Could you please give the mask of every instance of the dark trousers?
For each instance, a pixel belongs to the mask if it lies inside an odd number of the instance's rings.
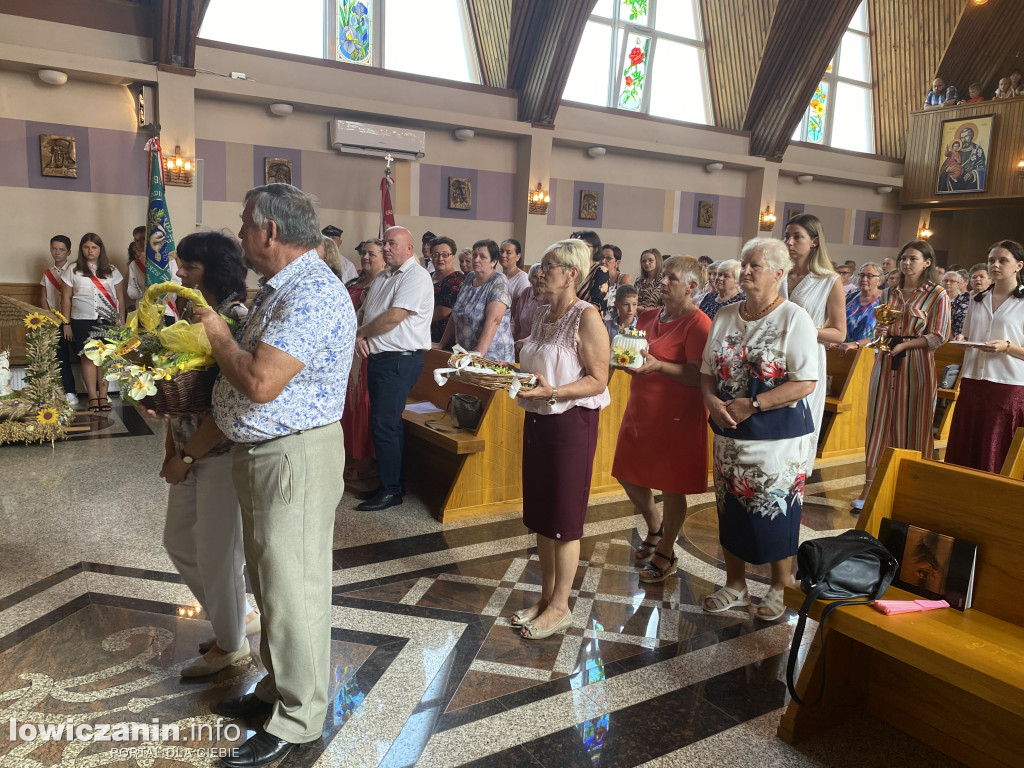
[[[63,328],[59,329],[60,336],[56,354],[60,367],[63,388],[65,393],[76,393],[76,388],[75,380],[71,364],[71,357],[70,344],[63,336]]]
[[[424,366],[423,354],[369,358],[367,368],[367,385],[370,401],[370,428],[378,465],[381,487],[386,494],[405,493],[402,471],[402,460],[404,445],[404,431],[402,416],[409,392],[415,384]]]

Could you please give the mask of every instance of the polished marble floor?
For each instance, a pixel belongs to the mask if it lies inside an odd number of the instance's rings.
[[[348,492],[338,510],[335,534],[331,701],[321,740],[282,760],[282,766],[406,767],[606,766],[951,766],[956,764],[922,744],[870,719],[793,748],[774,737],[787,697],[784,680],[794,618],[765,623],[743,610],[712,616],[699,609],[699,598],[722,579],[712,494],[691,498],[690,512],[676,548],[682,569],[662,584],[640,585],[631,554],[644,526],[623,497],[591,506],[572,596],[573,626],[567,633],[534,643],[521,640],[507,619],[540,589],[534,542],[515,513],[441,527],[416,498],[383,513],[361,513]],[[178,674],[210,632],[176,573],[160,546],[166,488],[156,473],[162,449],[161,428],[118,406],[110,415],[81,415],[73,440],[54,446],[0,447],[0,767],[217,765],[216,751],[246,739],[251,731],[230,731],[210,711],[215,701],[250,690],[261,675],[258,637],[252,657],[207,680],[187,683]],[[833,534],[855,524],[847,508],[863,481],[862,461],[820,465],[808,483],[802,538]],[[179,730],[124,744],[12,738],[8,722],[60,725],[70,717],[77,723],[176,726]],[[750,582],[756,597],[766,590],[764,569],[753,569]]]

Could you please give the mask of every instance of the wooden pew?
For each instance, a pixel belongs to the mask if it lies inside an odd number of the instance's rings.
[[[868,396],[871,372],[874,361],[874,350],[860,349],[840,356],[836,348],[827,350],[827,374],[831,379],[825,403],[825,412],[820,430],[817,457],[823,459],[862,454],[865,449]]]
[[[962,613],[952,608],[887,617],[871,606],[843,607],[829,617],[827,631],[827,684],[822,703],[806,708],[791,701],[778,728],[779,737],[792,744],[828,727],[840,725],[849,714],[866,711],[970,766],[1019,766],[1024,764],[1024,559],[1024,516],[1020,511],[1021,481],[924,459],[917,452],[890,449],[885,453],[858,527],[877,536],[881,519],[887,517],[974,542],[978,545],[973,606]],[[799,693],[812,695],[818,691],[820,645],[813,643],[796,686]],[[802,603],[803,592],[788,588],[785,603],[794,609]],[[911,594],[892,587],[886,594],[887,599],[913,599]],[[823,602],[817,602],[810,617],[818,618]]]
[[[935,368],[938,382],[940,386],[937,392],[937,398],[946,400],[946,406],[941,416],[935,432],[935,449],[944,448],[948,440],[956,400],[958,396],[963,369],[964,355],[964,348],[947,342],[935,350]],[[953,386],[949,388],[942,388],[941,384],[945,368],[950,364],[960,365],[960,371]]]
[[[1024,427],[1017,429],[1003,465],[1000,472],[1001,475],[1017,480],[1024,480]]]
[[[425,421],[442,418],[442,413],[418,414],[405,410],[403,417],[406,433],[405,463],[407,480],[429,506],[438,520],[444,523],[492,515],[521,508],[522,496],[521,454],[524,411],[506,392],[495,392],[453,379],[441,388],[433,380],[433,369],[447,367],[449,353],[430,349],[426,352],[423,372],[410,393],[409,402],[429,401],[444,411],[452,394],[461,393],[476,395],[483,403],[483,414],[476,432],[444,433],[427,427]],[[612,403],[601,412],[591,491],[591,499],[623,493],[621,486],[610,474],[621,419],[629,393],[630,376],[615,370],[608,384]]]

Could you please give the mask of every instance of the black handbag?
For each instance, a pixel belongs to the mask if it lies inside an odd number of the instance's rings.
[[[458,432],[464,430],[475,431],[479,424],[483,410],[482,402],[477,396],[459,393],[451,396],[443,417],[439,419],[425,421],[426,426],[441,432]],[[449,426],[445,425],[445,417],[448,417]]]
[[[810,540],[800,545],[797,556],[797,578],[807,596],[799,611],[799,618],[793,639],[787,666],[787,685],[792,698],[800,705],[808,705],[796,694],[794,676],[795,665],[810,608],[817,599],[834,601],[823,608],[817,630],[821,637],[821,652],[819,656],[822,666],[821,684],[817,695],[811,704],[816,704],[823,694],[825,679],[824,626],[829,615],[837,608],[849,605],[870,604],[882,596],[895,578],[899,567],[898,561],[877,539],[864,531],[850,530],[837,536]]]

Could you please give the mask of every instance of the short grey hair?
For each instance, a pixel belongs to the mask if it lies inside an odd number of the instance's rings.
[[[733,278],[733,279],[738,281],[740,272],[742,265],[740,261],[735,259],[721,261],[718,268],[718,274],[722,274],[722,272],[728,272]]]
[[[755,238],[746,242],[742,248],[740,256],[741,261],[745,261],[754,253],[760,250],[772,271],[783,269],[783,277],[787,274],[791,267],[788,249],[782,241],[774,238]]]
[[[864,263],[860,266],[859,271],[862,271],[866,268],[873,268],[878,274],[880,278],[884,279],[885,275],[883,269],[879,263],[869,261]]]
[[[707,271],[697,259],[688,255],[674,255],[664,261],[662,275],[673,273],[684,283],[688,284],[692,282],[697,284],[698,289],[708,280]]]
[[[553,253],[558,263],[568,268],[575,267],[577,271],[575,286],[578,291],[582,282],[589,272],[591,261],[591,252],[590,247],[584,240],[571,238],[555,242],[545,250],[544,254]]]
[[[321,242],[323,237],[317,211],[318,200],[313,196],[290,184],[275,183],[252,188],[245,194],[245,204],[254,199],[252,218],[255,225],[261,229],[265,229],[270,221],[274,221],[278,230],[278,239],[283,243],[310,249],[316,248]]]

